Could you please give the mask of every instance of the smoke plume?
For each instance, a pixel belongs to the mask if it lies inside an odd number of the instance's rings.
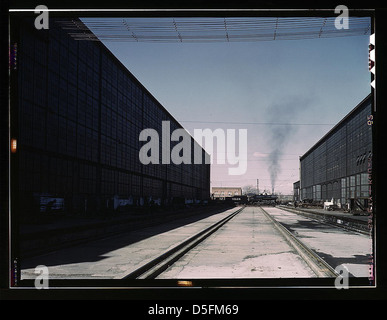
[[[296,97],[291,97],[286,99],[286,101],[274,104],[268,107],[267,114],[267,118],[269,123],[268,127],[268,141],[271,149],[268,158],[268,167],[270,175],[272,191],[275,191],[276,184],[278,176],[281,172],[281,160],[285,149],[289,143],[295,144],[297,141],[291,141],[291,138],[299,128],[296,126],[291,124],[301,123],[298,119],[301,111],[308,107],[309,103],[306,98]]]

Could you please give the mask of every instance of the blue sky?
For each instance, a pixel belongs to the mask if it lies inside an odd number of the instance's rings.
[[[299,179],[299,157],[303,154],[362,100],[370,93],[370,74],[368,70],[368,53],[369,35],[332,38],[300,40],[284,40],[249,42],[175,43],[135,42],[103,42],[108,48],[185,128],[192,134],[194,128],[227,129],[247,128],[248,132],[247,173],[240,176],[229,176],[227,170],[230,164],[221,165],[213,164],[211,168],[211,186],[238,186],[255,185],[258,178],[260,191],[264,189],[271,190],[273,183],[269,168],[269,159],[276,145],[280,146],[278,166],[279,170],[274,183],[275,191],[287,194],[292,194],[292,184]],[[279,133],[285,136],[283,143],[278,143]],[[273,126],[267,123],[282,123]]]

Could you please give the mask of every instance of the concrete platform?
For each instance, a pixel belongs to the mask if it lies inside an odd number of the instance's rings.
[[[20,259],[46,253],[52,251],[97,239],[107,237],[121,232],[125,233],[153,225],[155,226],[181,219],[187,217],[194,221],[213,214],[231,208],[222,206],[194,206],[187,208],[176,208],[153,210],[149,208],[142,208],[142,210],[137,212],[124,212],[112,214],[108,214],[104,216],[90,216],[92,217],[81,216],[43,215],[38,218],[34,223],[22,224],[18,225],[19,233],[18,243]]]
[[[196,247],[157,278],[163,279],[178,278],[200,278],[204,279],[211,278],[310,278],[316,276],[308,266],[277,230],[269,219],[264,215],[259,207],[246,207],[243,212],[239,214],[213,235]]]
[[[370,260],[372,256],[372,239],[370,236],[354,232],[312,220],[293,213],[272,207],[265,209],[269,214],[295,234],[301,241],[307,245],[334,268],[340,265],[344,265],[352,276],[359,277],[370,277]]]
[[[232,279],[251,278],[308,278],[317,277],[277,230],[269,219],[261,212],[259,207],[246,207],[242,212],[179,260],[169,269],[158,278],[167,279],[181,279],[186,278],[207,279],[228,278]],[[194,222],[179,220],[90,242],[21,261],[21,279],[36,279],[35,267],[39,265],[48,266],[50,279],[121,279],[142,265],[236,210],[233,208]],[[372,241],[368,236],[351,232],[328,225],[273,207],[266,207],[266,211],[288,228],[302,241],[313,249],[333,267],[343,263],[354,277],[365,277],[369,276],[369,259],[372,252]]]
[[[226,210],[195,222],[189,222],[190,218],[183,218],[150,227],[144,228],[136,231],[132,230],[115,236],[111,236],[101,239],[58,250],[44,255],[24,259],[21,261],[21,279],[35,279],[36,275],[34,272],[35,267],[39,265],[44,265],[48,267],[50,279],[120,279],[140,266],[193,235],[195,233],[205,228],[236,210],[235,208]]]

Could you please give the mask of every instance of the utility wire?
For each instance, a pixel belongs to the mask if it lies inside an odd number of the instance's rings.
[[[369,35],[371,22],[369,17],[348,17],[349,29],[336,29],[335,24],[336,17],[273,17],[219,18],[214,17],[210,18],[85,18],[81,20],[64,19],[59,22],[75,40],[151,42],[219,42],[293,40],[350,36]]]
[[[210,121],[190,120],[179,120],[179,122],[192,123],[205,123],[210,124],[208,123],[215,124],[234,124],[255,125],[277,125],[302,126],[332,126],[336,124],[330,123],[286,123],[266,122],[243,122],[223,121]]]

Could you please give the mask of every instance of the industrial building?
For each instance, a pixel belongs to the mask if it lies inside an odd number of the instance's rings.
[[[212,197],[215,199],[223,198],[227,197],[240,196],[242,195],[242,188],[240,187],[212,187]]]
[[[182,127],[174,118],[109,50],[99,41],[75,40],[61,25],[61,20],[50,18],[49,29],[36,30],[33,19],[20,18],[16,24],[14,20],[11,26],[10,54],[15,59],[11,69],[11,135],[18,147],[11,159],[13,201],[22,215],[45,211],[59,211],[93,215],[105,210],[116,210],[127,206],[181,203],[206,201],[210,195],[210,164],[205,164],[205,151],[200,148],[203,159],[202,164],[194,164],[193,156],[190,164],[142,164],[139,160],[139,150],[146,143],[139,140],[140,131],[147,128],[155,129],[161,137],[162,121],[169,121],[171,132]],[[196,142],[191,136],[192,149]],[[77,18],[77,25],[83,24]],[[171,140],[171,146],[178,143]]]
[[[371,185],[370,173],[372,169],[372,98],[371,94],[364,99],[349,113],[300,158],[300,181],[294,184],[295,199],[303,201],[320,202],[332,201],[334,206],[341,209],[355,211],[366,211],[369,205]]]

